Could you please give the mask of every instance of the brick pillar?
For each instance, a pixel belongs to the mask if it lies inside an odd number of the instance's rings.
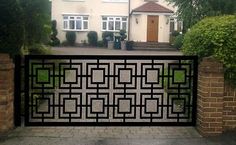
[[[14,124],[14,114],[13,110],[14,96],[14,67],[13,63],[8,54],[1,54],[0,52],[0,134],[2,134],[6,133],[13,128]]]
[[[204,58],[199,67],[198,89],[198,95],[197,116],[197,129],[200,133],[201,135],[206,136],[212,136],[223,133],[223,109],[224,87],[224,81],[223,64],[214,59],[215,58],[207,57],[209,58]]]

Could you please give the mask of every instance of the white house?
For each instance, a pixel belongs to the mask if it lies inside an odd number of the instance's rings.
[[[164,0],[52,0],[52,20],[57,20],[58,37],[61,41],[65,40],[65,35],[66,31],[76,31],[77,37],[77,43],[80,43],[87,39],[87,33],[90,31],[97,31],[100,41],[103,32],[106,31],[119,32],[120,29],[126,29],[128,35],[128,39],[131,40],[141,42],[153,42],[168,43],[170,38],[170,33],[175,30],[181,31],[182,24],[177,21],[174,14],[177,9],[170,5]]]

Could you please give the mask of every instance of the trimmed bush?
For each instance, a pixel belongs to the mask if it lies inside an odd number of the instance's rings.
[[[178,35],[177,37],[176,35],[173,46],[178,49],[180,49],[182,47],[183,43],[184,35]]]
[[[50,37],[51,39],[51,43],[50,41],[51,46],[59,46],[60,45],[60,41],[57,37],[58,32],[57,29],[57,21],[55,20],[54,19],[51,23],[51,27],[52,33]]]
[[[123,41],[127,38],[126,31],[127,30],[120,30],[120,32],[119,32],[121,37],[121,41]]]
[[[104,47],[104,45],[103,41],[98,41],[97,44],[98,47]]]
[[[75,45],[76,37],[76,32],[72,31],[67,31],[66,34],[66,39],[68,43],[70,46],[74,46]]]
[[[226,71],[229,70],[236,69],[236,16],[232,15],[227,15],[229,16],[222,16],[212,17],[206,18],[201,21],[192,27],[190,31],[185,34],[182,50],[183,52],[188,55],[197,55],[201,58],[209,56],[212,56],[221,61],[225,65]]]
[[[97,32],[93,31],[91,31],[87,34],[88,40],[89,45],[93,46],[97,46],[98,37]]]
[[[174,31],[170,34],[174,37],[175,37],[181,34],[179,33],[181,32],[175,31]]]
[[[29,45],[28,52],[29,50],[29,55],[47,55],[52,54],[51,50],[49,48],[42,44],[34,44],[30,46]]]
[[[108,41],[113,41],[114,39],[114,33],[113,32],[109,32],[107,31],[102,33],[102,37],[104,45],[105,46],[107,47],[108,45]]]

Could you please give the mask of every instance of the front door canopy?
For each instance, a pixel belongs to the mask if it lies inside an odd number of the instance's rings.
[[[174,11],[171,10],[161,5],[154,2],[148,2],[144,4],[137,8],[132,11],[132,14],[139,14],[146,13],[154,15],[152,14],[157,14],[160,15],[160,14],[164,15],[162,14],[167,15],[173,15]]]

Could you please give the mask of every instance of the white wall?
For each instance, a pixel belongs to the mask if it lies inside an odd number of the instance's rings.
[[[76,0],[72,1],[66,0],[52,0],[52,19],[57,21],[58,37],[61,41],[65,40],[65,32],[67,32],[63,30],[63,19],[62,14],[68,13],[79,14],[89,14],[89,30],[84,32],[77,32],[77,43],[82,43],[80,42],[87,39],[87,32],[90,31],[96,31],[98,34],[100,40],[101,40],[102,30],[101,28],[102,24],[101,17],[102,15],[121,16],[128,16],[128,2],[120,3],[113,3],[103,2],[103,0],[86,0],[82,1]],[[145,42],[147,38],[147,15],[132,15],[131,20],[131,28],[130,33],[131,31],[130,39],[136,41],[141,41]],[[159,42],[169,42],[169,24],[166,24],[166,17],[160,14],[159,19]],[[136,8],[144,4],[144,0],[131,0],[131,11]],[[159,0],[160,4],[172,10],[177,10],[171,6],[164,0]],[[139,20],[138,24],[136,24],[136,18]]]
[[[128,16],[128,3],[112,3],[104,2],[101,0],[94,0],[76,1],[56,0],[52,0],[52,20],[57,20],[58,37],[61,41],[65,40],[65,35],[66,31],[63,31],[63,19],[62,14],[68,13],[79,14],[88,14],[89,16],[89,30],[86,32],[76,32],[77,36],[77,43],[81,43],[82,40],[87,40],[87,32],[90,31],[94,31],[98,32],[99,40],[101,40],[102,31],[101,25],[102,27],[102,15],[121,16]]]

